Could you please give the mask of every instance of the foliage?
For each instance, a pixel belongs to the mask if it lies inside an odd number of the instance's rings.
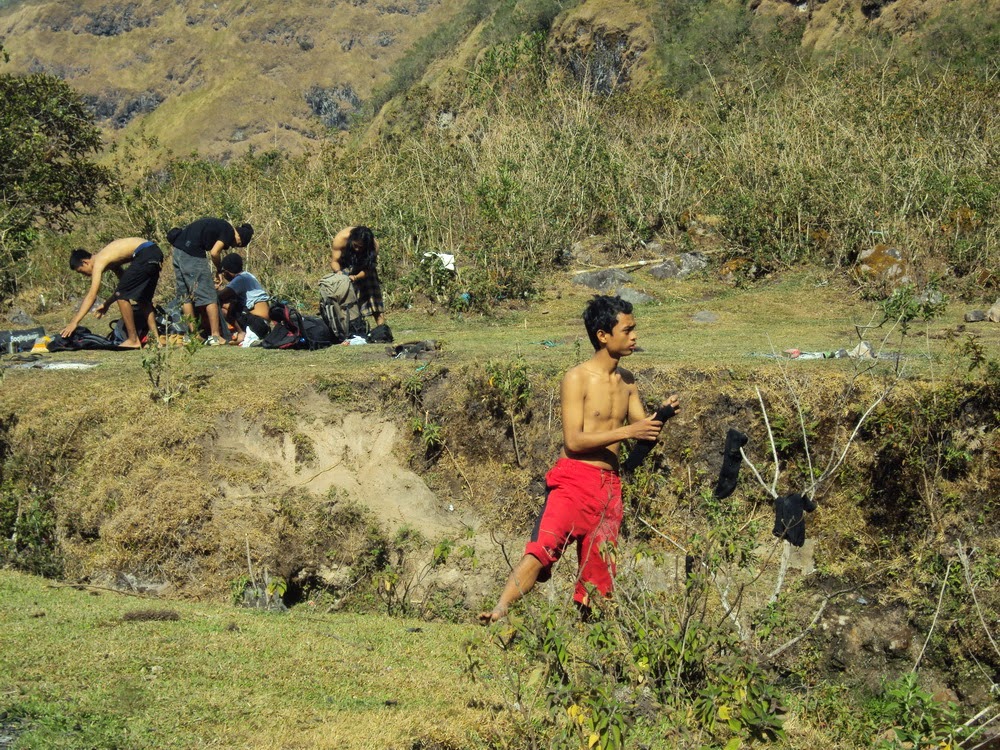
[[[530,610],[514,622],[517,652],[522,655],[530,676],[513,678],[505,684],[513,693],[507,697],[507,705],[525,706],[518,723],[519,739],[525,746],[613,748],[646,743],[657,737],[677,746],[683,736],[687,744],[738,747],[741,742],[772,741],[783,736],[780,693],[728,627],[709,624],[713,617],[677,617],[677,607],[701,606],[701,602],[683,602],[675,596],[649,591],[637,577],[621,578],[615,604],[602,604],[598,620],[580,630],[555,609]],[[470,667],[479,656],[474,650],[470,656]]]
[[[79,95],[59,78],[46,74],[14,75],[0,72],[0,153],[4,154],[0,172],[0,194],[4,200],[0,212],[0,284],[5,294],[14,290],[26,270],[19,267],[28,246],[37,240],[40,226],[57,231],[69,228],[71,216],[96,205],[100,191],[110,182],[110,171],[91,160],[101,147],[100,133]]]
[[[575,241],[599,233],[622,261],[632,257],[651,239],[683,247],[706,243],[755,270],[750,276],[801,264],[848,267],[873,243],[888,242],[904,250],[922,287],[933,268],[943,290],[958,282],[977,289],[978,279],[997,265],[999,189],[990,175],[997,156],[995,84],[972,71],[936,69],[918,74],[890,51],[870,57],[794,63],[766,56],[733,59],[731,72],[691,101],[659,90],[596,96],[566,78],[539,35],[528,35],[488,48],[466,73],[454,73],[441,88],[409,92],[412,118],[387,126],[393,137],[369,139],[344,149],[331,143],[304,157],[252,152],[223,164],[167,157],[156,167],[135,178],[130,155],[151,147],[136,143],[118,149],[119,183],[99,226],[82,226],[78,244],[125,234],[161,236],[171,227],[207,213],[256,224],[258,237],[247,250],[247,261],[274,296],[312,307],[315,281],[327,269],[330,237],[362,215],[380,242],[380,277],[389,309],[427,302],[459,313],[490,313],[535,297],[541,283]],[[36,245],[26,279],[58,289],[65,286],[65,271],[49,259],[47,235]],[[745,13],[739,9],[686,4],[684,14]],[[445,271],[432,252],[455,255],[456,271]]]
[[[943,313],[946,306],[946,300],[938,291],[936,285],[930,285],[923,296],[918,295],[913,285],[904,285],[897,288],[882,304],[885,320],[898,324],[903,332],[907,331],[910,322],[916,319],[928,321],[938,317]]]
[[[893,740],[882,738],[873,746],[879,750],[902,747],[959,747],[962,740],[971,731],[960,720],[956,705],[952,702],[940,702],[919,685],[918,678],[914,672],[910,672],[895,680],[886,683],[882,694],[874,701],[873,713],[893,736]]]
[[[168,406],[176,399],[189,391],[196,382],[189,369],[190,360],[204,344],[194,336],[186,336],[180,347],[170,343],[157,343],[144,349],[141,363],[152,387],[151,395],[154,400]]]

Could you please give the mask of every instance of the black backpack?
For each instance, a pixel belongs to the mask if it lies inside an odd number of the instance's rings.
[[[327,347],[336,343],[332,332],[321,318],[314,316],[304,316],[298,311],[286,304],[275,304],[270,309],[270,318],[276,323],[271,332],[261,340],[261,347],[267,349],[306,349],[313,350]]]
[[[308,316],[302,316],[302,331],[305,339],[310,350],[326,348],[338,343],[334,334],[324,320],[318,316]]]

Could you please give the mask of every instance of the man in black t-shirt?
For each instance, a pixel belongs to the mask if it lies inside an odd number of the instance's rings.
[[[216,279],[220,277],[223,251],[233,247],[247,247],[253,235],[253,227],[249,224],[243,224],[237,227],[224,220],[215,218],[202,218],[181,229],[172,229],[168,234],[168,239],[173,247],[173,265],[175,273],[177,293],[182,302],[184,316],[194,317],[196,310],[202,321],[202,328],[209,333],[206,343],[211,346],[222,344],[218,298],[216,288]],[[206,257],[210,257],[215,273],[207,261]]]

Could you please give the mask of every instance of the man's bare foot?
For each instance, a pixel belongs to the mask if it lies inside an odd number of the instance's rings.
[[[140,349],[142,345],[138,339],[127,339],[120,344],[119,343],[119,348],[124,349]]]

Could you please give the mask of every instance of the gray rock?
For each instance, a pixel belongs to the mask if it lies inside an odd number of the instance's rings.
[[[701,253],[695,252],[690,253],[683,253],[679,256],[682,270],[686,275],[703,269],[707,267],[708,263],[706,256]]]
[[[619,269],[605,269],[597,271],[576,274],[572,282],[586,286],[597,291],[606,293],[619,287],[619,285],[627,283],[632,280],[631,276],[627,273]]]
[[[349,84],[344,84],[340,86],[324,87],[314,85],[305,93],[304,97],[312,112],[327,128],[345,130],[349,127],[350,116],[360,108],[361,100]]]
[[[700,323],[714,323],[718,321],[718,315],[709,311],[699,311],[692,316],[692,321]]]
[[[669,259],[661,263],[649,268],[649,272],[654,278],[659,279],[677,278],[680,277],[681,269],[679,263],[673,259]]]
[[[598,32],[593,34],[592,40],[584,52],[578,47],[568,51],[562,61],[577,81],[594,93],[607,95],[629,83],[631,79],[631,73],[636,63],[637,53],[631,46],[626,35],[620,34],[606,34]]]
[[[895,288],[912,282],[907,264],[902,251],[898,248],[888,244],[880,244],[862,251],[859,256],[858,271],[863,278],[885,282]]]
[[[707,258],[702,253],[683,253],[673,258],[669,259],[660,264],[650,268],[650,272],[656,279],[675,278],[683,278],[695,272],[706,268],[708,264]]]
[[[981,310],[973,310],[966,313],[964,317],[965,322],[972,323],[985,321],[987,318],[986,312]]]
[[[609,249],[611,243],[607,237],[596,235],[588,237],[573,244],[568,251],[568,258],[564,252],[565,262],[576,261],[585,264],[596,263],[599,256],[604,253]]]
[[[933,306],[941,304],[944,300],[944,295],[939,290],[932,288],[927,288],[918,296],[916,301],[920,304]]]
[[[16,308],[9,316],[9,320],[13,326],[20,328],[27,328],[34,327],[36,324],[35,320],[21,308]]]
[[[656,298],[638,291],[629,287],[618,287],[617,295],[626,301],[634,305],[650,304],[657,301]]]

